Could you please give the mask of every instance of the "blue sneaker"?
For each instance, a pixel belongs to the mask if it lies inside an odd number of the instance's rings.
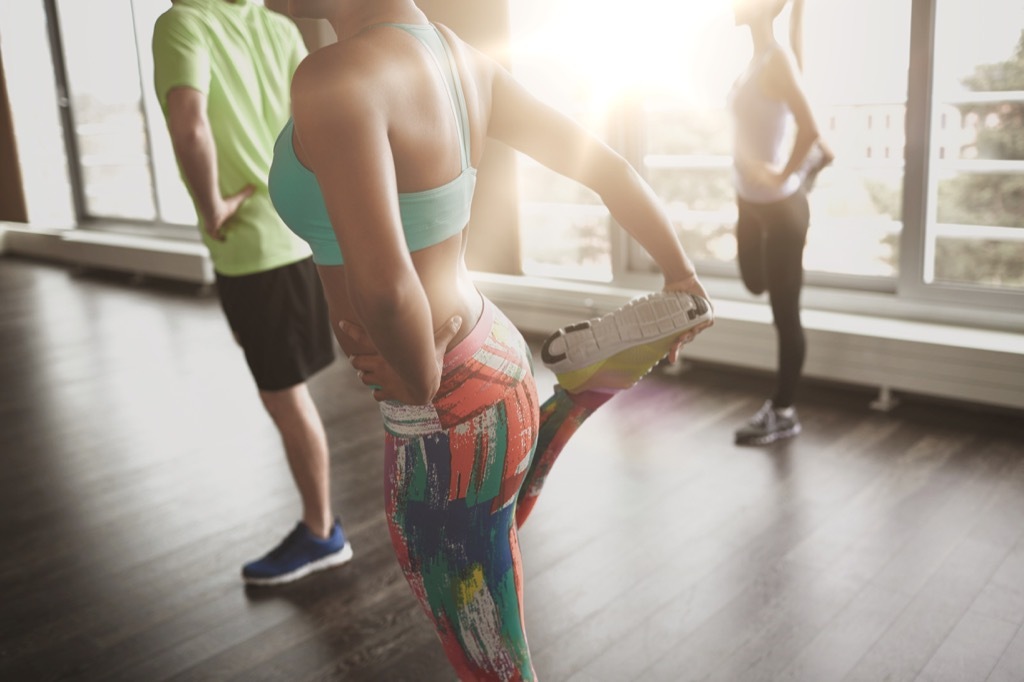
[[[297,580],[311,573],[343,564],[349,561],[353,555],[351,546],[346,540],[339,521],[335,520],[329,538],[323,539],[312,533],[306,525],[300,521],[295,528],[281,543],[262,558],[244,565],[242,572],[244,581],[251,585],[279,585]]]

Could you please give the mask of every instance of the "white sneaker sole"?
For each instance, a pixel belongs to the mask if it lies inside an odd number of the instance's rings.
[[[656,292],[631,301],[617,310],[600,317],[562,328],[550,336],[543,345],[541,354],[544,364],[557,374],[562,387],[572,391],[595,386],[601,388],[626,388],[647,374],[666,354],[677,338],[687,331],[713,320],[713,312],[709,303],[701,297],[681,292]]]
[[[346,543],[342,549],[313,562],[306,564],[291,572],[270,578],[257,578],[243,577],[244,582],[249,585],[266,586],[280,585],[296,581],[312,573],[324,570],[347,563],[353,556],[353,551],[350,543]]]

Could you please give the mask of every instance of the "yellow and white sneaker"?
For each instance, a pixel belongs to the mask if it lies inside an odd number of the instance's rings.
[[[677,291],[660,291],[632,300],[620,308],[603,316],[559,329],[546,340],[540,353],[544,364],[555,373],[559,384],[566,390],[574,393],[586,390],[616,391],[631,387],[652,370],[667,354],[674,342],[687,331],[713,320],[713,311],[708,301],[699,296]]]

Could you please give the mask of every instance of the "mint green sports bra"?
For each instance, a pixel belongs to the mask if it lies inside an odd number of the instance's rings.
[[[447,84],[451,103],[460,132],[461,172],[459,176],[440,187],[413,193],[400,193],[398,197],[400,216],[408,248],[412,252],[438,244],[462,231],[468,222],[476,181],[476,169],[470,166],[468,113],[457,67],[449,46],[434,25],[386,24],[404,30],[422,43],[430,52]],[[293,122],[290,118],[276,140],[269,178],[269,192],[277,212],[292,231],[310,245],[315,263],[322,265],[341,265],[344,261],[315,176],[297,159],[293,145]]]

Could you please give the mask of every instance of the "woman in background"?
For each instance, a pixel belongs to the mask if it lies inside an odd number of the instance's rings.
[[[832,161],[832,154],[822,141],[798,75],[802,67],[801,38],[804,0],[734,0],[733,5],[736,25],[749,27],[754,49],[753,57],[730,94],[730,106],[735,119],[734,178],[738,208],[736,232],[739,269],[745,286],[754,294],[768,292],[778,339],[778,362],[775,393],[746,425],[736,431],[735,437],[738,444],[761,445],[797,435],[802,428],[794,405],[806,353],[806,343],[800,315],[800,297],[803,281],[803,254],[809,222],[807,194],[818,172]],[[790,38],[792,52],[786,50],[774,37],[774,22],[789,1],[792,6]],[[792,147],[786,148],[787,133],[794,122],[797,130]]]

